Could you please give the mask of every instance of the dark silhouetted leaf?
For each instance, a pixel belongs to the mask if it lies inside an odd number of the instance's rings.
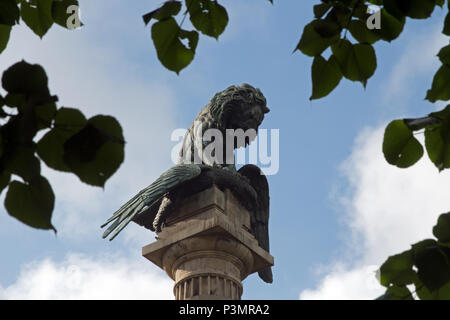
[[[209,0],[186,0],[186,6],[188,9],[190,15],[190,19],[194,27],[201,32],[206,35],[213,37],[217,39],[219,35],[223,33],[228,22],[228,15],[226,9],[215,1]]]
[[[35,146],[33,145],[29,146],[17,145],[13,148],[8,150],[8,154],[5,157],[5,169],[12,174],[18,175],[26,181],[32,181],[35,177],[40,175],[40,162],[38,158],[36,158],[34,154],[35,150]]]
[[[56,114],[57,108],[55,103],[50,103],[46,104],[37,106],[34,107],[34,111],[38,122],[38,130],[49,128]]]
[[[7,94],[4,100],[5,105],[6,105],[12,108],[17,108],[19,111],[24,109],[26,105],[27,99],[25,95],[23,94]]]
[[[439,246],[435,240],[427,239],[413,245],[412,247],[414,258],[414,262],[418,269],[417,273],[420,279],[430,292],[436,291],[446,284],[450,279],[450,266],[449,261],[450,257],[449,255],[450,249]]]
[[[8,43],[10,36],[10,34],[12,27],[8,25],[4,25],[0,24],[0,53],[2,53],[6,47]]]
[[[11,94],[23,94],[29,97],[40,100],[50,99],[50,96],[48,88],[48,79],[44,69],[39,65],[36,64],[32,65],[23,60],[10,67],[3,73],[2,80],[2,87]]]
[[[18,6],[16,0],[1,0],[0,3],[0,24],[7,25],[11,26],[19,22],[20,15],[20,11]]]
[[[7,172],[4,171],[0,173],[0,195],[5,188],[6,188],[9,183],[11,178],[11,174]]]
[[[439,112],[431,113],[430,116],[436,117],[441,119],[442,123],[432,126],[427,127],[425,130],[425,144],[428,155],[430,159],[440,171],[450,167],[450,105],[443,110]]]
[[[10,182],[8,190],[5,200],[5,206],[9,214],[24,223],[34,228],[43,229],[52,229],[56,231],[51,222],[51,217],[54,205],[54,194],[50,185],[44,177],[38,177],[29,184],[24,184],[17,181]]]
[[[437,225],[433,227],[433,233],[436,238],[441,242],[446,243],[450,243],[450,213],[444,213],[446,214],[441,214],[438,219]]]
[[[40,140],[37,145],[37,152],[40,158],[45,162],[47,166],[56,170],[70,172],[71,170],[64,161],[63,157],[64,155],[64,145],[67,140],[78,132],[85,128],[87,121],[83,114],[79,110],[71,108],[60,108],[56,114],[55,119],[54,128],[45,134]]]
[[[318,99],[327,96],[339,83],[342,78],[342,74],[333,55],[332,55],[328,61],[319,55],[315,57],[312,65],[312,69],[311,73],[312,77],[312,95],[309,100]]]
[[[321,3],[323,4],[314,5],[313,9],[314,11],[315,18],[319,19],[320,18],[330,9],[332,5],[328,3]]]
[[[85,128],[67,140],[64,146],[64,160],[67,165],[83,182],[97,186],[103,186],[106,181],[119,167],[123,161],[124,157],[124,143],[121,126],[113,117],[100,115],[89,119]]]
[[[398,20],[403,20],[405,16],[409,6],[407,2],[408,1],[398,0],[384,0],[383,2],[384,8],[388,14],[389,13],[392,17],[394,17]]]
[[[384,7],[391,15],[401,20],[406,16],[416,19],[425,19],[430,17],[436,5],[436,0],[383,0]]]
[[[407,127],[403,120],[393,120],[386,128],[383,143],[383,153],[388,163],[401,168],[405,168],[410,166],[417,162],[423,155],[423,148],[419,141],[413,136],[413,132]]]
[[[36,2],[36,5],[23,1],[21,3],[21,15],[23,20],[27,25],[37,35],[42,38],[47,32],[53,24],[52,10],[52,6],[53,0],[40,0]]]
[[[195,31],[186,31],[181,29],[173,18],[168,18],[168,19],[156,22],[152,27],[152,38],[157,52],[158,58],[167,69],[174,71],[178,74],[185,67],[190,64],[194,57],[198,41],[198,33]],[[187,48],[181,41],[181,39],[188,39],[189,43]]]
[[[409,0],[409,6],[407,12],[406,10],[406,15],[412,18],[417,19],[425,19],[430,17],[436,5],[436,0]]]

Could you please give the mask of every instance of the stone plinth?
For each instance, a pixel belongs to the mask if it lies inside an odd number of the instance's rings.
[[[142,248],[142,255],[161,268],[175,281],[174,292],[176,300],[213,299],[229,299],[236,300],[240,299],[243,291],[242,282],[247,276],[264,268],[273,265],[273,257],[259,246],[257,241],[249,231],[250,225],[250,213],[240,204],[229,190],[222,191],[215,186],[190,197],[181,202],[166,221],[166,226],[158,236],[159,240]]]

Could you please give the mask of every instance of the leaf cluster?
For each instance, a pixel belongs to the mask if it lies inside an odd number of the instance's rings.
[[[437,223],[433,229],[433,234],[437,239],[427,239],[412,245],[410,249],[399,254],[389,257],[380,268],[378,272],[378,278],[381,284],[387,288],[385,294],[378,298],[381,300],[407,300],[414,299],[414,296],[408,287],[414,286],[416,296],[421,299],[450,300],[450,213],[446,213],[439,216]]]
[[[159,60],[166,68],[177,73],[177,74],[191,63],[194,58],[199,39],[199,32],[207,36],[217,39],[224,32],[229,20],[226,9],[215,0],[185,0],[185,5],[186,9],[179,24],[175,18],[180,12],[182,8],[182,2],[171,0],[165,2],[161,7],[144,15],[143,19],[146,25],[150,23],[151,20],[155,20],[151,28],[151,35],[157,54]],[[182,28],[183,21],[187,15],[196,30],[189,31]],[[183,43],[184,39],[188,43]]]
[[[54,23],[68,29],[72,29],[72,24],[68,23],[73,14],[78,15],[78,11],[74,12],[70,9],[74,6],[78,7],[78,0],[0,0],[0,53],[6,48],[9,41],[12,28],[22,21],[37,35],[41,38],[47,33]]]
[[[64,107],[58,108],[56,104],[58,100],[57,96],[51,95],[48,86],[48,79],[44,69],[39,65],[22,61],[13,65],[4,72],[1,80],[3,88],[7,93],[4,97],[0,95],[0,116],[2,124],[0,128],[0,192],[7,189],[5,200],[5,206],[9,214],[31,227],[42,229],[54,229],[51,220],[55,199],[53,191],[47,179],[41,175],[41,160],[52,169],[74,173],[82,182],[95,186],[103,187],[107,179],[118,169],[124,158],[124,140],[120,124],[112,116],[98,115],[88,119],[77,109]],[[37,136],[41,131],[43,136],[38,141]]]

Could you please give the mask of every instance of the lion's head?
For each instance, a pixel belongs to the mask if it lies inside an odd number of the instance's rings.
[[[244,130],[253,129],[257,130],[264,118],[264,114],[270,111],[266,104],[266,99],[259,89],[245,83],[240,86],[233,85],[222,91],[214,95],[209,104],[212,117],[217,123],[219,129],[242,129]]]

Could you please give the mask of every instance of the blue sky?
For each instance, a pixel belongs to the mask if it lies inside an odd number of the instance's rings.
[[[411,169],[403,170],[387,166],[381,153],[382,130],[391,119],[422,116],[443,106],[423,101],[439,63],[435,55],[449,41],[439,33],[447,10],[438,9],[428,21],[408,21],[405,32],[391,44],[377,43],[378,69],[364,90],[361,84],[344,80],[329,97],[311,102],[310,58],[297,52],[292,54],[304,27],[312,18],[312,1],[276,1],[273,6],[265,0],[224,1],[230,17],[229,25],[218,41],[201,35],[195,59],[179,76],[164,69],[157,59],[150,36],[150,27],[144,28],[141,15],[157,7],[160,1],[93,1],[80,0],[84,29],[70,32],[55,25],[42,41],[27,28],[14,27],[9,47],[0,57],[0,71],[21,59],[42,64],[47,71],[51,91],[59,96],[61,106],[78,107],[88,116],[101,113],[116,116],[122,125],[127,142],[125,161],[103,190],[84,185],[74,176],[42,168],[55,190],[56,204],[53,220],[59,234],[31,229],[9,217],[2,206],[0,217],[0,298],[119,298],[171,298],[172,283],[163,272],[140,256],[141,247],[153,241],[154,235],[133,224],[112,242],[102,240],[100,226],[118,207],[171,166],[170,153],[175,143],[169,139],[173,130],[188,127],[199,111],[215,93],[233,84],[249,83],[263,91],[271,111],[263,121],[263,128],[280,130],[280,167],[278,173],[269,177],[271,197],[270,241],[272,254],[275,258],[274,283],[268,286],[253,275],[244,281],[244,299],[374,298],[383,291],[374,278],[374,270],[390,255],[407,249],[408,245],[429,236],[438,215],[450,208],[450,199],[445,191],[450,179],[446,172],[439,174],[426,157]]]

